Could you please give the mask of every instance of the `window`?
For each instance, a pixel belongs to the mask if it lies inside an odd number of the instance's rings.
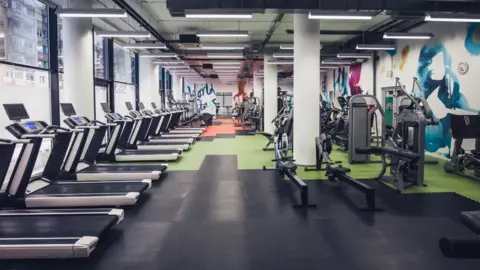
[[[31,119],[44,121],[50,124],[51,120],[50,88],[48,71],[26,68],[11,66],[13,65],[0,64],[0,104],[11,103],[23,103]],[[13,123],[11,122],[2,108],[0,114],[0,138],[12,139],[15,137],[3,128]],[[41,148],[41,152],[37,162],[36,167],[42,167],[48,156],[48,152],[51,143],[45,140]],[[18,150],[15,157],[18,156]]]
[[[107,87],[99,86],[95,86],[95,119],[101,121],[105,121],[105,114],[102,109],[101,104],[102,103],[106,103],[108,102],[107,98],[108,94]]]
[[[134,73],[134,53],[127,49],[122,48],[120,45],[114,42],[113,48],[114,50],[114,81],[121,82],[131,84],[135,81],[133,79]]]
[[[94,37],[94,59],[95,77],[104,79],[105,77],[105,70],[104,66],[105,66],[104,42],[104,38],[100,37],[95,34]]]
[[[3,43],[0,43],[0,60],[31,66],[34,66],[47,69],[48,65],[48,7],[37,0],[11,0],[9,1],[2,1],[4,5],[0,5],[0,26],[3,26]]]
[[[118,82],[114,84],[115,89],[114,94],[115,108],[115,112],[116,112],[122,115],[128,115],[128,111],[125,104],[127,102],[131,102],[131,104],[135,107],[136,102],[135,93],[135,86],[130,84],[118,83]]]

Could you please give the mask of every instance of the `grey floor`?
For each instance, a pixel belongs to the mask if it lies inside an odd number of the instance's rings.
[[[359,211],[357,206],[363,203],[362,197],[351,189],[338,184],[321,181],[309,183],[311,198],[319,207],[306,211],[293,208],[294,190],[287,182],[277,180],[274,172],[254,171],[238,171],[236,156],[207,156],[199,171],[185,172],[170,172],[163,182],[155,185],[141,204],[126,210],[125,222],[107,234],[91,258],[81,260],[21,261],[0,262],[0,268],[13,270],[60,269],[122,270],[126,269],[217,270],[234,269],[263,270],[270,269],[281,270],[302,269],[360,270],[395,269],[408,270],[479,269],[479,262],[475,260],[452,260],[443,257],[438,248],[438,239],[443,236],[458,236],[473,237],[472,233],[458,223],[458,213],[463,210],[480,209],[478,204],[454,194],[399,195],[386,188],[380,188],[378,202],[384,212],[372,213]]]

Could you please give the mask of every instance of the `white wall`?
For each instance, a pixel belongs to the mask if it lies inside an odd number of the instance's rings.
[[[425,96],[437,119],[441,120],[440,126],[428,126],[426,140],[427,150],[444,154],[448,152],[452,142],[449,135],[449,114],[454,109],[458,112],[462,109],[477,112],[480,108],[480,104],[478,96],[478,76],[480,69],[480,46],[476,38],[480,30],[479,25],[474,25],[459,23],[429,23],[412,30],[412,32],[425,32],[435,34],[431,40],[400,40],[397,44],[397,53],[393,56],[382,52],[377,67],[377,96],[381,96],[381,87],[394,85],[395,77],[399,77],[409,92],[412,88],[413,77],[418,77],[422,83]],[[463,145],[468,149],[473,147],[472,142]],[[458,70],[468,66],[467,74]]]

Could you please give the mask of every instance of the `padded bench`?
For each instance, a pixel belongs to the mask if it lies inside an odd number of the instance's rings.
[[[475,234],[480,235],[480,211],[471,211],[467,212],[462,212],[460,216],[461,218],[462,223],[468,228],[475,233]]]

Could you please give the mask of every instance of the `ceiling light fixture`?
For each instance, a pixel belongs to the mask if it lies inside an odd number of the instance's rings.
[[[384,34],[383,38],[386,39],[429,39],[433,37],[433,34],[429,33],[396,33],[388,32]]]
[[[281,46],[280,44],[280,49],[285,50],[292,50],[294,49],[294,45],[292,44],[282,44]]]
[[[241,62],[239,61],[211,61],[211,62],[214,66],[223,65],[236,65],[240,66],[241,64]]]
[[[382,44],[358,44],[356,47],[357,50],[392,50],[396,50],[396,45]]]
[[[338,65],[347,65],[352,64],[352,61],[341,60],[337,60],[333,59],[334,60],[324,60],[320,63],[322,64],[326,64],[329,65],[327,64]]]
[[[77,17],[78,18],[113,18],[126,17],[128,16],[126,11],[122,9],[59,9],[56,14],[60,17],[65,18],[69,17],[73,18]]]
[[[133,43],[131,44],[126,44],[122,45],[123,48],[130,49],[166,49],[166,47],[164,44],[158,43]]]
[[[234,31],[208,31],[197,33],[197,36],[200,37],[248,37],[248,31],[236,30],[232,30]]]
[[[289,53],[274,53],[273,56],[275,58],[294,58],[294,55]]]
[[[186,10],[185,13],[185,17],[187,18],[208,19],[251,19],[254,15],[251,13],[239,11],[220,11],[198,10]]]
[[[375,14],[374,13],[366,12],[337,12],[317,11],[310,11],[309,14],[308,18],[311,19],[315,19],[336,20],[368,20],[372,19]]]
[[[96,35],[100,37],[119,37],[138,38],[149,38],[151,37],[151,33],[146,31],[95,31]]]
[[[139,57],[150,58],[172,58],[177,57],[177,54],[173,53],[141,53],[140,52]]]
[[[240,65],[218,65],[214,64],[213,67],[213,68],[226,69],[239,69],[240,67]]]
[[[476,22],[476,23],[480,22],[480,16],[475,14],[442,14],[430,15],[431,14],[427,15],[426,14],[425,21],[444,22]]]
[[[288,65],[293,65],[294,62],[290,60],[271,60],[266,62],[268,63],[266,64],[273,65],[283,65],[281,64]]]
[[[210,58],[242,58],[244,57],[243,54],[239,53],[233,53],[229,54],[207,54],[207,57]]]
[[[242,50],[249,45],[243,44],[202,44],[202,49],[209,50]]]
[[[152,61],[153,64],[183,64],[183,61],[179,60],[160,60],[156,61]]]
[[[358,58],[367,59],[372,57],[372,55],[368,53],[338,53],[337,56],[337,58]]]

